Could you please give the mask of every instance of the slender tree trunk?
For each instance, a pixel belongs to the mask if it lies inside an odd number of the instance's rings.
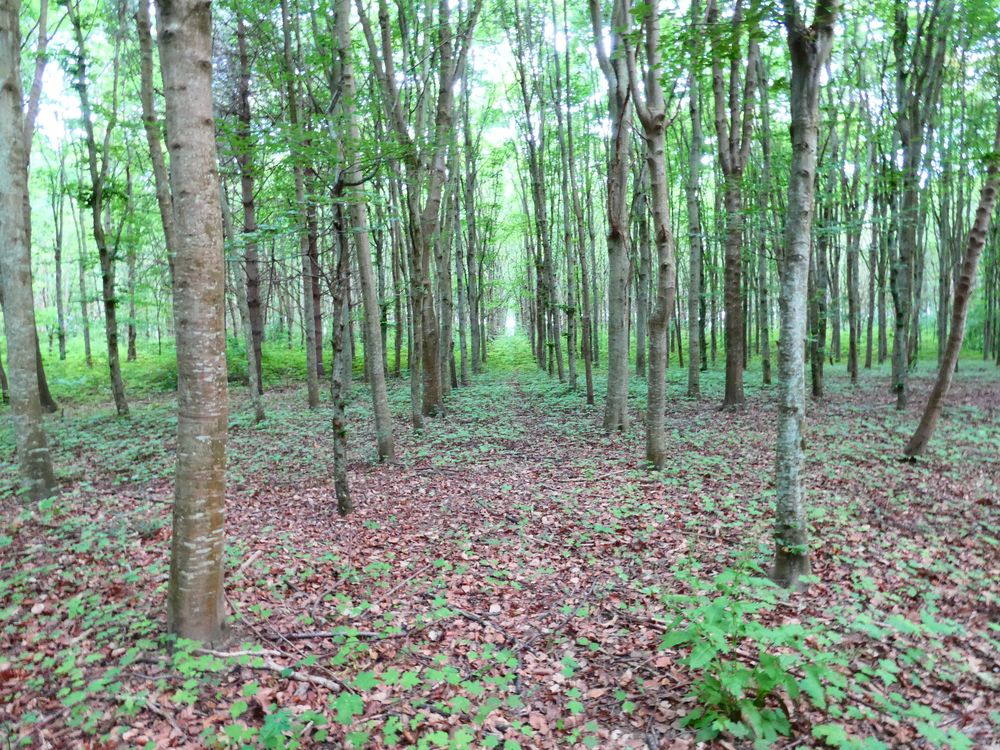
[[[302,281],[302,326],[305,336],[307,371],[307,396],[309,409],[316,409],[319,405],[319,389],[316,332],[313,287],[314,274],[307,219],[308,209],[305,180],[305,157],[302,152],[304,144],[299,113],[299,88],[295,60],[293,55],[291,19],[288,0],[281,0],[284,63],[288,116],[292,142],[288,144],[292,155],[295,195],[298,217],[298,242]]]
[[[253,149],[251,141],[250,67],[246,36],[246,20],[238,14],[236,20],[239,67],[237,117],[237,134],[240,145],[235,155],[240,172],[240,184],[243,219],[243,270],[239,277],[246,279],[246,294],[254,353],[254,361],[257,371],[256,376],[259,392],[263,394],[262,363],[262,348],[264,329],[260,291],[259,253],[256,236],[257,230],[253,159]]]
[[[198,0],[158,0],[161,62],[163,76],[173,198],[173,221],[177,239],[174,299],[178,378],[177,460],[170,574],[168,588],[168,629],[180,637],[209,643],[220,639],[224,616],[224,548],[225,474],[228,413],[226,350],[224,322],[224,257],[212,94],[212,48],[210,6]]]
[[[121,371],[118,341],[117,298],[115,287],[115,276],[116,248],[111,247],[108,242],[102,218],[105,207],[104,190],[110,167],[109,149],[111,136],[116,122],[116,113],[112,110],[105,132],[104,141],[99,160],[88,87],[87,58],[81,21],[78,10],[70,4],[68,8],[77,46],[77,76],[75,86],[80,97],[91,182],[91,194],[89,198],[94,237],[100,260],[108,361],[113,396],[118,416],[129,416],[129,411]],[[114,58],[114,86],[117,91],[119,55],[119,44],[116,39]]]
[[[746,69],[741,81],[739,59],[743,18],[742,2],[738,0],[731,22],[735,42],[730,53],[728,85],[724,79],[721,52],[717,33],[712,38],[712,68],[714,108],[720,166],[724,179],[724,202],[726,214],[726,234],[723,257],[724,263],[724,290],[726,365],[726,382],[723,406],[729,408],[740,407],[745,401],[743,386],[745,320],[742,295],[742,264],[743,204],[741,183],[751,144],[753,117],[753,100],[756,84],[758,45],[752,29],[749,35]],[[708,20],[711,27],[719,25],[717,0],[708,0]]]
[[[686,198],[689,244],[689,282],[687,306],[688,310],[688,366],[687,393],[689,397],[696,398],[700,396],[700,374],[703,358],[703,291],[702,287],[703,271],[703,244],[699,200],[701,159],[703,151],[703,137],[701,116],[699,72],[702,44],[702,37],[693,27],[701,21],[699,0],[692,0],[690,14],[692,26],[690,66],[688,72],[688,97],[691,122],[691,139],[688,155],[688,171],[686,187]]]
[[[818,90],[821,73],[830,54],[837,0],[817,0],[812,27],[807,28],[800,17],[797,0],[784,0],[785,21],[792,64],[790,103],[791,107],[792,161],[789,177],[788,204],[781,278],[778,380],[778,434],[776,448],[776,492],[775,555],[772,577],[781,586],[794,589],[803,588],[801,577],[809,573],[808,534],[803,483],[804,357],[806,290],[814,199],[819,110]]]
[[[606,432],[626,430],[628,425],[628,360],[627,305],[626,301],[628,273],[626,189],[628,176],[629,138],[632,123],[627,64],[623,56],[616,52],[621,44],[621,31],[628,22],[628,0],[614,0],[611,22],[611,56],[605,53],[605,39],[598,0],[589,0],[589,4],[596,49],[601,67],[609,86],[609,111],[611,123],[611,140],[607,173],[608,253],[608,360],[607,392],[603,425]]]
[[[6,404],[10,403],[8,380],[2,362],[2,358],[0,358],[0,403]]]
[[[344,156],[347,166],[347,180],[352,186],[347,196],[356,249],[364,314],[365,338],[365,356],[370,365],[368,372],[372,393],[377,448],[379,460],[394,460],[394,440],[384,372],[382,367],[383,357],[383,341],[379,326],[379,308],[372,265],[367,207],[360,185],[362,177],[353,145],[360,142],[360,130],[355,113],[356,87],[350,41],[350,0],[338,0],[336,21],[338,54],[340,61],[342,105],[348,129],[348,137],[344,142]]]
[[[66,357],[66,327],[63,284],[63,274],[62,259],[64,243],[64,198],[66,193],[65,178],[65,151],[60,153],[60,160],[58,182],[53,184],[52,208],[53,212],[54,240],[55,291],[57,314],[57,332],[60,361],[64,361]]]
[[[459,355],[460,366],[459,371],[459,382],[463,387],[471,384],[469,362],[467,286],[465,276],[465,263],[462,243],[463,235],[461,228],[460,217],[456,215],[454,231],[455,262],[458,309]],[[456,196],[455,211],[459,210]]]
[[[636,216],[639,257],[635,277],[635,340],[636,344],[635,371],[637,376],[644,378],[646,374],[647,327],[650,305],[650,278],[652,274],[651,240],[649,222],[649,201],[645,183],[648,179],[645,170],[641,170],[637,181],[637,194],[633,203]],[[649,149],[648,139],[643,150]],[[648,161],[648,155],[642,160]]]
[[[331,389],[333,447],[333,475],[338,514],[347,516],[354,508],[347,474],[347,425],[345,413],[346,401],[350,386],[346,380],[352,365],[352,349],[345,310],[349,309],[348,293],[349,289],[349,246],[346,223],[342,204],[337,201],[334,205],[334,220],[337,237],[337,258],[333,294],[333,357]]]
[[[768,221],[771,198],[771,170],[772,166],[769,92],[768,81],[762,60],[758,57],[758,83],[760,96],[762,160],[763,164],[762,183],[758,192],[758,220],[761,226],[759,234],[760,242],[757,259],[758,269],[757,283],[758,293],[758,326],[762,367],[762,382],[767,385],[772,383],[772,369],[770,345],[770,314],[768,269],[769,263],[767,248],[770,226]]]
[[[592,308],[590,278],[592,267],[588,267],[586,233],[584,214],[579,195],[574,148],[574,134],[570,101],[570,88],[567,83],[566,92],[566,121],[568,167],[573,208],[576,224],[576,250],[579,260],[581,283],[581,324],[582,328],[581,351],[585,371],[586,401],[588,405],[594,405],[593,365],[592,344],[594,340],[595,320],[592,316]],[[570,71],[568,57],[570,52],[568,45],[564,53],[567,57],[566,70]],[[564,20],[564,33],[566,30],[566,0],[563,4]],[[567,247],[566,252],[573,253],[571,249]]]
[[[557,128],[560,152],[562,205],[563,213],[563,251],[565,255],[566,271],[566,303],[564,308],[566,316],[566,332],[567,372],[570,390],[575,391],[577,387],[576,356],[577,322],[577,312],[575,296],[576,288],[576,277],[572,236],[573,223],[570,216],[570,205],[569,158],[564,119],[564,107],[562,91],[562,79],[559,55],[557,51],[553,53],[553,63],[555,71],[555,107],[557,118]],[[558,19],[553,1],[553,27],[557,25]],[[566,71],[566,85],[568,89],[570,69],[567,62]]]
[[[248,378],[248,390],[254,412],[254,422],[259,423],[264,420],[265,416],[254,347],[251,320],[247,298],[245,273],[239,256],[235,253],[226,253],[239,313],[239,321],[246,353]],[[240,240],[234,229],[229,204],[223,190],[220,194],[220,200],[223,220],[224,236],[231,244]]]
[[[874,347],[874,327],[876,300],[876,282],[878,263],[880,239],[884,230],[881,226],[879,208],[880,204],[878,188],[873,193],[873,210],[872,229],[867,266],[868,273],[866,333],[864,369],[871,369],[873,361]]]
[[[90,337],[90,324],[88,308],[88,297],[86,285],[86,264],[85,260],[86,242],[86,234],[84,228],[83,204],[79,208],[79,213],[73,212],[76,223],[76,228],[78,244],[78,273],[81,321],[83,332],[85,356],[85,362],[88,369],[93,366]]]
[[[964,257],[954,299],[951,326],[946,349],[940,365],[938,375],[918,427],[904,450],[905,455],[914,457],[924,452],[938,422],[958,361],[964,336],[967,314],[977,268],[986,240],[1000,185],[1000,111],[998,111],[993,147],[987,173],[987,179],[982,191],[974,222],[968,236]]]
[[[665,140],[666,110],[660,76],[660,30],[657,0],[651,0],[651,7],[643,19],[643,26],[647,69],[644,78],[644,94],[641,88],[634,54],[627,50],[629,70],[635,110],[645,133],[647,146],[646,155],[652,199],[653,228],[657,255],[657,277],[655,303],[649,322],[649,369],[647,402],[646,459],[655,470],[662,470],[666,457],[664,421],[665,401],[665,371],[667,366],[669,317],[674,307],[676,294],[676,275],[674,237],[670,225],[669,207],[670,198],[666,172]]]
[[[153,46],[150,27],[149,0],[138,0],[135,17],[140,53],[140,99],[142,110],[142,118],[153,172],[157,203],[163,229],[171,284],[174,276],[174,247],[175,243],[172,214],[172,202],[168,175],[160,138],[160,128],[154,101]],[[242,22],[238,20],[238,36],[242,31]],[[242,148],[249,148],[249,143],[244,139]]]

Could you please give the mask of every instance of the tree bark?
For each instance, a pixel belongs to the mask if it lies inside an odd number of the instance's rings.
[[[699,0],[693,0],[690,9],[690,65],[688,71],[688,102],[691,121],[691,138],[688,154],[688,172],[686,186],[686,202],[689,244],[689,277],[687,307],[688,311],[688,360],[687,395],[692,398],[700,397],[700,372],[702,364],[702,329],[700,309],[703,301],[702,281],[703,271],[703,251],[699,199],[701,160],[704,144],[701,115],[701,89],[698,75],[702,50],[702,36],[698,24],[702,21]]]
[[[108,242],[102,217],[104,212],[104,192],[110,168],[110,157],[109,153],[111,138],[116,122],[116,110],[113,106],[106,127],[99,160],[87,79],[87,58],[79,10],[70,2],[67,6],[77,45],[76,65],[77,71],[75,86],[80,97],[91,183],[91,194],[89,198],[94,237],[100,260],[108,361],[113,396],[118,416],[129,416],[129,411],[121,371],[118,340],[117,297],[115,286],[115,264],[117,260],[117,247],[112,247]],[[115,43],[113,79],[116,91],[118,83],[119,43],[116,38]]]
[[[172,201],[168,176],[160,138],[160,128],[154,100],[153,61],[153,46],[150,27],[149,0],[139,0],[135,17],[140,53],[140,99],[144,129],[152,165],[157,203],[164,234],[170,278],[172,283],[174,275],[174,238],[172,212]],[[242,31],[242,23],[238,21],[238,29]]]
[[[158,0],[160,55],[164,86],[176,245],[174,304],[178,374],[177,459],[170,574],[168,588],[168,629],[179,637],[208,642],[219,640],[224,616],[224,548],[225,474],[228,409],[226,351],[224,320],[224,256],[212,93],[212,29],[210,5],[202,0]]]
[[[603,427],[606,432],[625,431],[628,425],[628,356],[627,309],[626,298],[628,273],[626,189],[628,177],[629,138],[632,122],[627,63],[618,51],[622,43],[621,31],[628,23],[628,0],[614,0],[610,24],[611,54],[605,52],[605,37],[598,0],[588,0],[598,61],[609,85],[609,108],[611,132],[607,174],[608,325],[607,366],[607,390]]]
[[[745,401],[743,386],[744,350],[744,320],[742,296],[742,249],[743,213],[741,181],[750,150],[753,120],[753,98],[756,85],[758,46],[754,32],[749,34],[746,70],[741,82],[737,57],[731,57],[728,85],[724,79],[719,32],[712,35],[712,71],[715,119],[720,167],[724,178],[724,203],[726,215],[726,236],[724,248],[724,290],[726,365],[726,382],[723,406],[729,408],[740,407]],[[742,0],[738,0],[731,22],[735,54],[739,54],[743,19]],[[709,0],[707,16],[710,26],[719,26],[717,0]]]
[[[808,534],[803,483],[804,359],[806,288],[814,199],[819,109],[818,91],[821,73],[832,48],[834,22],[838,0],[817,0],[812,26],[807,28],[800,16],[797,0],[784,0],[784,18],[792,64],[790,104],[791,108],[792,162],[790,172],[780,295],[780,329],[778,375],[778,435],[776,447],[776,494],[775,555],[772,577],[781,586],[796,589],[804,587],[800,578],[809,572]]]
[[[333,479],[338,512],[342,517],[354,510],[347,473],[347,426],[345,412],[347,395],[349,391],[348,376],[350,372],[353,358],[346,312],[349,308],[349,257],[350,251],[345,217],[342,203],[336,201],[333,209],[337,243],[337,260],[333,288],[333,358],[331,388],[333,447]]]
[[[905,456],[916,457],[924,452],[938,422],[958,361],[964,336],[966,320],[978,263],[985,243],[1000,186],[1000,111],[998,111],[995,133],[986,182],[982,190],[973,225],[969,233],[954,299],[951,324],[947,345],[939,369],[937,379],[929,397],[920,422],[904,451]]]
[[[248,379],[248,390],[254,414],[254,422],[259,423],[265,419],[262,396],[259,381],[259,372],[254,346],[251,320],[247,298],[245,271],[238,255],[234,252],[226,254],[231,273],[239,315],[240,329],[242,333],[246,352]],[[239,241],[233,225],[228,201],[223,190],[220,199],[223,220],[224,236],[231,244]]]
[[[246,37],[246,20],[237,13],[236,22],[239,68],[237,114],[237,135],[240,145],[236,152],[236,158],[240,173],[240,185],[243,214],[243,256],[242,273],[238,275],[241,281],[245,278],[245,291],[251,329],[258,391],[263,394],[262,365],[262,348],[264,329],[260,291],[259,255],[256,236],[257,230],[253,159],[253,150],[251,140],[251,122],[250,89],[251,74]]]
[[[372,265],[367,205],[362,189],[362,176],[355,149],[362,138],[354,109],[357,92],[350,41],[350,0],[338,0],[336,17],[337,49],[340,62],[341,86],[340,93],[344,119],[348,129],[348,137],[343,142],[347,181],[351,186],[346,194],[351,222],[353,226],[364,314],[365,338],[365,356],[370,365],[368,375],[370,381],[375,419],[376,444],[379,460],[393,461],[395,455],[391,413],[389,408],[385,375],[382,365],[384,343],[379,325],[380,314]]]
[[[657,277],[654,309],[649,319],[649,368],[647,402],[646,458],[652,469],[662,470],[666,456],[664,423],[665,401],[665,372],[667,364],[667,336],[670,314],[674,307],[676,294],[676,275],[674,237],[670,227],[669,206],[669,189],[667,181],[665,155],[666,108],[661,82],[660,30],[657,0],[650,0],[650,7],[643,20],[646,66],[643,91],[640,87],[635,55],[626,51],[635,110],[646,137],[647,145],[646,153],[652,199],[653,230],[657,252]]]
[[[292,23],[288,0],[281,0],[281,11],[283,40],[284,68],[290,135],[289,149],[291,153],[297,212],[299,255],[302,279],[302,325],[305,341],[307,369],[307,398],[309,409],[316,409],[319,405],[319,385],[318,372],[319,365],[316,354],[317,341],[315,323],[315,306],[313,289],[314,269],[309,237],[308,210],[305,177],[307,156],[303,152],[307,144],[303,137],[299,108],[300,93],[292,44]]]
[[[44,426],[38,387],[36,325],[34,311],[30,252],[24,204],[28,196],[27,142],[23,135],[23,112],[20,61],[20,0],[1,0],[0,5],[0,141],[8,145],[0,151],[0,243],[0,304],[3,310],[8,353],[9,381],[4,390],[9,392],[19,471],[26,496],[32,500],[41,500],[55,492],[56,484]]]

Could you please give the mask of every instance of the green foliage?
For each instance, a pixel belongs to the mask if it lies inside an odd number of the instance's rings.
[[[691,693],[697,705],[684,717],[683,724],[697,729],[699,740],[713,739],[723,733],[766,743],[789,733],[790,724],[783,700],[795,700],[804,692],[816,708],[826,710],[828,697],[840,698],[848,681],[837,668],[845,666],[844,659],[811,644],[830,642],[831,638],[818,630],[808,631],[795,620],[771,625],[765,623],[778,601],[779,591],[768,579],[753,575],[744,568],[724,570],[708,584],[693,580],[699,593],[672,599],[679,613],[660,644],[663,649],[682,647],[688,652],[684,662],[695,675]]]

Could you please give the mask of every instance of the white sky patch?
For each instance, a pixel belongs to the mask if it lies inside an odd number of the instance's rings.
[[[78,120],[81,116],[79,101],[73,92],[62,68],[57,64],[50,62],[46,67],[43,76],[42,94],[36,124],[37,132],[56,148],[69,138],[65,124],[67,120]]]

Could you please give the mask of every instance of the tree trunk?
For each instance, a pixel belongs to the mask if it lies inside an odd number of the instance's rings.
[[[319,406],[319,384],[318,375],[319,365],[316,355],[317,342],[316,337],[313,285],[314,274],[308,226],[308,207],[305,182],[306,158],[302,152],[306,143],[303,139],[302,126],[299,115],[299,88],[295,60],[293,56],[291,19],[288,0],[281,0],[281,11],[283,39],[284,67],[289,126],[291,131],[291,141],[288,145],[292,158],[297,214],[297,227],[299,254],[302,280],[302,325],[305,341],[307,369],[306,377],[308,407],[313,410]]]
[[[348,293],[349,289],[349,244],[343,206],[339,201],[334,203],[334,220],[337,242],[337,261],[333,289],[333,357],[331,389],[333,447],[333,475],[338,514],[347,516],[354,508],[347,474],[347,427],[345,409],[349,386],[347,378],[352,366],[352,349],[345,311],[349,309]]]
[[[56,484],[44,426],[38,388],[37,341],[27,220],[24,204],[28,191],[26,141],[23,135],[23,113],[20,63],[20,0],[1,0],[0,8],[0,139],[6,146],[0,150],[0,214],[5,218],[0,223],[0,304],[3,310],[10,373],[8,386],[20,477],[28,498],[35,501],[46,498],[55,492]]]
[[[644,78],[644,93],[640,86],[634,54],[626,51],[636,112],[645,133],[647,146],[646,154],[652,198],[653,229],[657,254],[657,277],[655,303],[649,322],[649,369],[647,399],[646,459],[655,470],[662,470],[666,456],[664,423],[665,393],[669,316],[674,307],[676,294],[676,278],[674,237],[670,227],[669,206],[670,198],[666,172],[665,142],[666,108],[660,77],[660,30],[657,0],[651,0],[651,7],[642,20],[647,68]]]
[[[366,343],[365,356],[370,365],[369,376],[372,393],[377,449],[379,460],[394,460],[394,440],[385,377],[382,365],[384,344],[379,326],[379,308],[372,265],[367,207],[361,187],[362,177],[352,145],[360,143],[360,130],[355,113],[356,87],[350,41],[350,0],[338,0],[336,21],[337,37],[337,49],[340,61],[342,107],[348,127],[348,138],[344,140],[344,158],[347,165],[347,180],[351,185],[347,197],[355,241],[363,306]]]
[[[627,309],[626,298],[628,275],[626,189],[628,177],[629,139],[632,122],[626,59],[616,52],[622,43],[621,32],[628,22],[628,0],[614,0],[611,22],[611,56],[605,53],[605,38],[598,1],[588,0],[597,55],[609,87],[609,110],[611,125],[607,186],[608,311],[607,388],[603,426],[606,432],[625,431],[628,425],[628,358]]]
[[[938,375],[918,427],[904,450],[905,455],[913,457],[924,452],[936,426],[956,368],[964,336],[967,314],[978,264],[986,239],[1000,184],[1000,111],[998,111],[994,142],[987,173],[987,179],[982,191],[974,222],[968,236],[964,257],[954,299],[951,326],[946,349],[940,365]]]
[[[171,284],[174,277],[174,249],[175,241],[173,228],[172,205],[169,181],[160,138],[160,129],[154,101],[153,46],[150,27],[149,0],[139,0],[135,17],[140,53],[140,101],[142,109],[142,117],[153,173],[157,203],[163,229]],[[238,36],[243,44],[243,55],[245,58],[245,42],[242,37],[243,27],[242,21],[238,18]],[[242,141],[242,150],[249,147],[248,139]]]
[[[743,387],[744,349],[744,318],[742,292],[742,236],[743,230],[742,177],[749,154],[752,132],[753,98],[756,85],[758,46],[753,30],[749,34],[746,70],[741,82],[739,59],[743,19],[742,2],[738,0],[731,22],[734,39],[733,50],[730,54],[728,86],[724,79],[718,32],[712,36],[712,70],[714,109],[720,167],[724,177],[724,202],[726,214],[726,236],[724,250],[724,292],[726,364],[726,382],[723,406],[728,408],[739,407],[745,402]],[[719,24],[717,0],[708,0],[708,23],[713,27]]]
[[[246,294],[256,370],[256,380],[260,394],[263,394],[262,365],[262,347],[264,328],[260,290],[259,256],[256,236],[257,230],[252,143],[251,142],[250,68],[246,37],[246,20],[238,14],[236,20],[239,68],[237,115],[237,134],[240,145],[235,155],[240,172],[240,184],[243,213],[243,271],[238,277],[246,279]]]
[[[780,290],[780,328],[778,374],[778,434],[776,448],[776,494],[775,555],[772,577],[779,585],[794,589],[803,588],[801,577],[809,573],[808,534],[803,483],[804,355],[807,280],[814,200],[819,110],[819,78],[831,51],[837,0],[817,0],[812,27],[807,28],[800,17],[797,0],[784,0],[784,13],[792,64],[790,103],[791,107],[792,161],[789,176],[788,204]]]
[[[254,347],[251,320],[247,298],[245,273],[238,255],[233,252],[226,255],[232,279],[239,315],[239,321],[246,353],[248,380],[248,391],[254,413],[254,423],[261,423],[265,418],[261,391],[258,379],[258,369]],[[231,243],[236,243],[239,239],[233,227],[229,204],[223,190],[220,196],[224,233],[224,237]]]
[[[164,86],[173,196],[173,221],[177,240],[174,297],[178,382],[177,459],[170,574],[168,588],[168,630],[180,637],[209,643],[220,639],[224,615],[224,533],[226,444],[228,416],[226,349],[224,322],[224,259],[212,92],[212,47],[210,5],[196,0],[158,0],[161,63]]]
[[[110,167],[110,138],[116,122],[116,113],[112,111],[106,129],[98,166],[98,147],[95,134],[87,80],[87,58],[79,9],[74,9],[72,4],[67,6],[77,45],[77,76],[75,86],[80,97],[91,183],[91,194],[89,198],[94,237],[100,260],[108,361],[113,396],[118,416],[128,416],[129,412],[121,371],[118,341],[117,298],[115,287],[115,276],[116,248],[109,246],[102,219],[105,207],[104,190]],[[119,46],[117,39],[115,45],[113,81],[116,87],[118,82]]]
[[[700,397],[700,372],[702,364],[703,332],[703,316],[700,311],[703,304],[702,278],[703,274],[702,239],[699,197],[701,160],[703,149],[703,139],[698,72],[700,68],[702,37],[693,27],[701,21],[699,0],[692,0],[690,12],[692,30],[690,37],[691,50],[688,77],[688,93],[691,122],[691,140],[688,153],[688,178],[686,184],[686,200],[690,253],[689,257],[688,318],[688,362],[687,395],[693,398]]]
[[[86,264],[85,260],[86,242],[84,224],[83,208],[81,204],[79,212],[73,211],[76,228],[78,244],[78,273],[80,303],[86,365],[89,369],[93,366],[90,336],[90,325],[88,309],[88,299],[86,284]]]

